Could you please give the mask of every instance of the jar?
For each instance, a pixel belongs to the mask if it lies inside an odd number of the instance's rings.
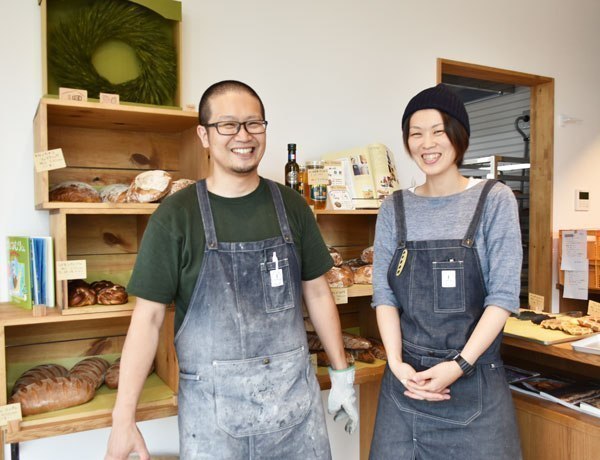
[[[315,209],[325,209],[326,205],[327,196],[328,174],[322,161],[311,161],[306,163],[306,167],[309,193],[308,199],[308,203],[314,206]]]

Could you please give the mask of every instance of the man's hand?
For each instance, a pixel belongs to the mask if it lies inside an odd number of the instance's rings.
[[[334,416],[334,421],[347,419],[345,429],[350,435],[354,432],[358,423],[358,413],[354,388],[355,367],[351,366],[345,369],[339,370],[328,369],[331,382],[331,388],[328,400],[328,412]]]

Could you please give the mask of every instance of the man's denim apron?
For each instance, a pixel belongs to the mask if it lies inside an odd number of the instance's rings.
[[[375,428],[370,457],[374,460],[401,459],[479,460],[487,458],[513,460],[521,459],[520,444],[512,400],[500,356],[501,333],[477,361],[475,374],[470,377],[462,377],[452,384],[450,400],[435,402],[411,399],[404,395],[405,388],[388,367],[383,376]],[[454,356],[463,348],[483,313],[486,291],[474,239],[483,211],[486,198],[495,181],[488,181],[484,186],[474,214],[466,234],[462,240],[405,241],[407,233],[402,191],[394,193],[394,202],[398,236],[398,244],[388,272],[388,281],[401,307],[402,359],[420,372]]]
[[[301,305],[301,283],[300,266],[280,192],[275,182],[267,181],[273,198],[282,236],[255,242],[218,242],[205,181],[198,181],[197,192],[206,239],[204,258],[187,313],[175,339],[180,371],[179,396],[180,458],[186,460],[209,459],[330,459],[330,452],[319,386],[310,363]]]

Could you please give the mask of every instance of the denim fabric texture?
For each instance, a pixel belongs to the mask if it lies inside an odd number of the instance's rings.
[[[387,367],[383,378],[370,456],[371,460],[412,459],[446,459],[480,460],[491,456],[495,459],[517,460],[521,458],[520,444],[512,400],[500,356],[501,333],[477,361],[475,374],[470,377],[461,377],[451,385],[451,399],[437,402],[415,400],[404,395],[405,388]],[[401,191],[393,194],[398,230],[397,248],[388,272],[388,280],[401,309],[402,359],[420,372],[456,355],[464,346],[482,315],[486,290],[474,240],[487,195],[496,182],[488,181],[482,190],[476,209],[464,238],[457,240],[406,241],[406,227]],[[409,253],[402,270],[398,270],[402,254],[406,249]]]
[[[180,456],[182,460],[211,459],[331,459],[319,386],[310,363],[302,314],[300,266],[279,190],[274,182],[268,181],[283,236],[256,242],[220,243],[217,238],[210,208],[205,181],[198,181],[197,191],[206,237],[206,245],[203,263],[186,316],[175,338],[175,343],[180,370],[179,403]]]

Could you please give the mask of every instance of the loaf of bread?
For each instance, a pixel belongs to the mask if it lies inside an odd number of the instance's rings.
[[[339,251],[333,247],[328,247],[329,253],[333,260],[334,266],[338,267],[343,264],[343,259]]]
[[[92,305],[96,304],[96,293],[90,287],[80,286],[73,288],[69,286],[68,297],[68,303],[69,307],[79,307]]]
[[[324,350],[323,346],[317,334],[314,332],[306,331],[307,336],[307,340],[309,349],[311,352],[316,351],[320,351]]]
[[[348,351],[353,357],[355,361],[370,363],[370,364],[375,362],[375,356],[372,354],[370,349],[368,350],[358,350],[354,349],[352,350],[348,350]]]
[[[373,267],[370,263],[369,265],[365,265],[357,268],[353,270],[354,274],[354,284],[372,284],[372,273]]]
[[[195,185],[196,181],[189,179],[181,178],[183,179],[179,179],[172,182],[168,195],[169,196],[189,186],[194,185]]]
[[[11,396],[9,403],[20,403],[21,407],[21,411],[24,416],[33,415],[55,410],[62,409],[86,403],[94,397],[95,389],[93,382],[87,379],[83,379],[75,377],[58,376],[60,377],[50,377],[30,384],[21,388]]]
[[[110,365],[106,372],[105,379],[105,383],[108,388],[113,389],[117,389],[118,385],[120,370],[120,358],[118,358],[114,363]]]
[[[359,267],[366,265],[366,262],[363,261],[359,258],[352,258],[354,259],[349,259],[345,261],[344,260],[344,265],[346,265],[350,267],[350,268],[354,270]]]
[[[364,249],[361,254],[361,260],[366,263],[368,264],[372,264],[373,262],[373,258],[374,250],[373,246],[371,246]]]
[[[91,381],[94,385],[95,390],[103,384],[105,374],[110,365],[108,361],[103,358],[97,357],[89,357],[80,361],[71,368],[69,372],[69,377],[76,377],[82,379]]]
[[[98,280],[100,281],[95,281],[90,284],[89,287],[97,294],[105,288],[114,286],[114,282],[107,280]]]
[[[74,181],[65,181],[67,182],[62,182],[50,188],[49,193],[49,197],[50,201],[73,202],[86,202],[88,203],[101,202],[102,200],[99,193],[87,183]]]
[[[348,287],[354,285],[354,276],[352,270],[348,267],[343,265],[339,267],[333,267],[325,274],[327,281],[331,287]]]
[[[128,295],[126,290],[123,286],[115,284],[100,290],[97,295],[97,302],[102,305],[119,305],[127,303],[128,299]]]
[[[12,389],[11,394],[15,394],[22,388],[32,383],[35,383],[48,378],[65,376],[68,374],[68,370],[64,366],[57,364],[40,364],[24,372],[16,381]]]
[[[342,332],[342,337],[344,348],[349,349],[367,349],[371,348],[371,343],[368,339],[346,332]]]
[[[157,201],[166,196],[170,189],[172,177],[169,173],[161,170],[150,170],[137,175],[129,187],[127,194],[127,202],[134,203],[148,203]]]
[[[316,353],[317,359],[317,365],[319,366],[326,367],[331,365],[331,363],[325,351],[319,351]],[[354,358],[351,353],[347,350],[345,350],[345,355],[348,365],[352,365],[355,361]]]
[[[100,190],[100,196],[103,202],[118,203],[122,203],[126,202],[127,193],[130,185],[117,183],[118,184],[111,184],[104,187]]]
[[[372,345],[370,349],[369,349],[374,356],[378,359],[387,361],[387,354],[385,348],[383,344],[380,340],[373,338],[369,337],[368,339],[371,343]]]

